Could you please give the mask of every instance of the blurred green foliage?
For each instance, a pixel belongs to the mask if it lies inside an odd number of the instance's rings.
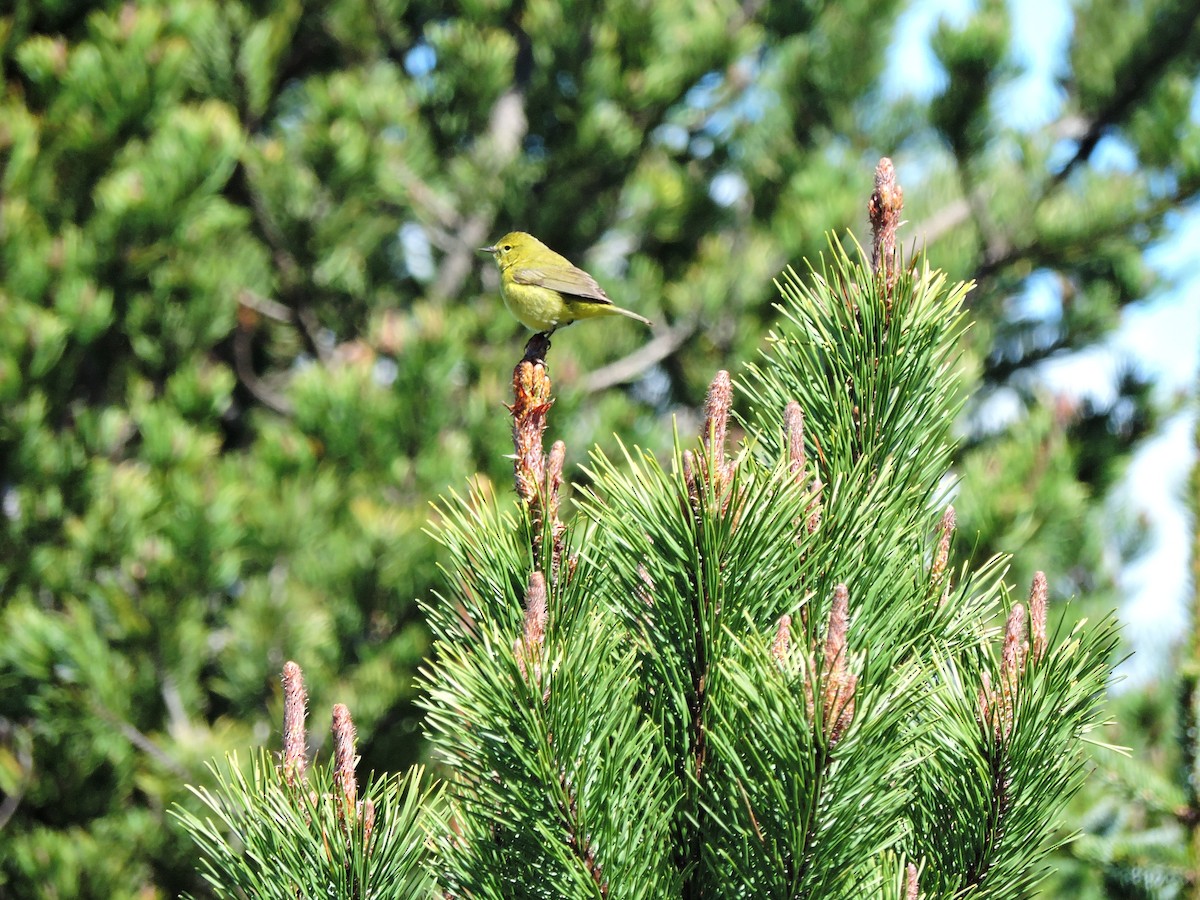
[[[474,250],[510,228],[530,230],[595,273],[615,300],[663,323],[650,342],[632,323],[573,328],[555,337],[556,422],[568,424],[571,459],[620,430],[627,442],[662,448],[671,413],[689,414],[715,369],[752,357],[773,318],[774,275],[825,246],[825,232],[862,228],[871,169],[881,152],[896,155],[914,226],[953,277],[979,277],[969,358],[981,385],[973,400],[1014,391],[1034,427],[971,445],[960,532],[1063,577],[1064,592],[1100,581],[1096,533],[1079,527],[1150,419],[1045,414],[1028,370],[1053,352],[1097,340],[1151,284],[1140,253],[1200,180],[1200,139],[1186,109],[1198,52],[1193,42],[1164,39],[1196,25],[1194,5],[1179,1],[1080,4],[1061,120],[1031,132],[1008,129],[995,97],[1013,76],[1004,7],[987,3],[961,30],[943,26],[934,43],[949,80],[936,101],[886,100],[879,80],[900,2],[698,3],[467,2],[455,8],[426,0],[54,2],[15,0],[0,15],[0,603],[0,892],[10,896],[161,897],[196,887],[190,849],[162,813],[222,750],[268,742],[278,720],[277,673],[286,657],[302,661],[319,711],[339,699],[353,708],[366,768],[397,770],[418,756],[411,673],[429,646],[412,601],[435,580],[435,551],[424,533],[429,499],[476,473],[501,484],[510,477],[503,401],[523,336],[498,303],[494,275]],[[1060,317],[1036,322],[1006,314],[1031,274],[1051,271],[1062,283]],[[1119,133],[1140,155],[1133,172],[1091,167],[1092,135]],[[1063,124],[1080,124],[1077,159],[1060,164]],[[1056,505],[1029,513],[1029,487]],[[1144,412],[1144,384],[1122,394]],[[1082,452],[1099,435],[1106,453]]]

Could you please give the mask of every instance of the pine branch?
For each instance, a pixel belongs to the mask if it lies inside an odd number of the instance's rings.
[[[1076,151],[1053,177],[1052,185],[1063,183],[1078,165],[1088,160],[1099,141],[1109,129],[1124,122],[1130,114],[1146,97],[1173,63],[1194,53],[1197,49],[1200,32],[1200,7],[1190,2],[1169,3],[1167,13],[1160,13],[1147,29],[1148,33],[1131,42],[1131,52],[1113,74],[1114,91],[1103,108],[1094,115],[1079,139]]]
[[[650,341],[626,356],[591,372],[582,380],[580,388],[584,393],[598,392],[614,386],[632,381],[672,354],[696,333],[698,322],[694,320],[687,320],[669,326],[655,333]]]
[[[441,806],[436,791],[423,787],[424,771],[417,767],[402,777],[385,777],[358,784],[354,726],[348,709],[340,703],[333,707],[334,756],[328,765],[309,766],[304,753],[304,710],[306,695],[299,667],[291,661],[284,666],[284,757],[277,768],[266,750],[251,755],[248,772],[234,753],[209,766],[216,788],[188,787],[204,809],[203,814],[178,806],[171,812],[197,843],[203,855],[199,867],[215,897],[235,899],[247,896],[283,900],[319,896],[353,900],[360,897],[405,898],[429,896],[432,881],[427,870],[426,830],[440,822]]]

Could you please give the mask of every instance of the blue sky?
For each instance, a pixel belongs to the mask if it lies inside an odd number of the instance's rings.
[[[1140,683],[1164,670],[1168,651],[1186,632],[1190,527],[1183,503],[1188,473],[1195,456],[1196,388],[1200,362],[1200,271],[1194,263],[1200,243],[1200,210],[1194,208],[1171,214],[1166,237],[1149,249],[1146,259],[1161,279],[1150,295],[1125,311],[1120,329],[1101,345],[1081,353],[1047,362],[1037,374],[1056,392],[1102,398],[1111,388],[1114,374],[1130,361],[1155,380],[1157,400],[1174,411],[1134,456],[1125,479],[1112,498],[1112,521],[1143,521],[1149,529],[1149,549],[1135,560],[1119,560],[1114,537],[1112,557],[1123,596],[1120,614],[1135,655],[1122,669],[1128,683]],[[1012,58],[1023,73],[1006,89],[1001,107],[1014,129],[1034,129],[1051,121],[1060,113],[1063,99],[1053,77],[1062,69],[1073,20],[1066,0],[1011,0],[1009,6],[1014,32]],[[944,75],[928,48],[928,39],[941,19],[961,23],[975,6],[970,0],[922,0],[900,17],[889,61],[888,83],[919,97],[929,97],[944,85]],[[1123,167],[1134,163],[1133,155],[1116,141],[1105,139],[1093,154],[1092,165]],[[1200,101],[1192,103],[1196,116]]]

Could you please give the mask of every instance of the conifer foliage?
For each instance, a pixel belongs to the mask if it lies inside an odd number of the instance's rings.
[[[1101,344],[1123,308],[1155,289],[1142,253],[1200,191],[1200,132],[1194,99],[1200,8],[1193,0],[1079,0],[1057,87],[1063,104],[1041,125],[1009,93],[1030,75],[1011,5],[989,0],[939,29],[933,48],[947,79],[932,104],[911,97],[888,60],[920,53],[894,26],[911,4],[886,0],[796,3],[689,0],[680,3],[373,0],[262,3],[249,0],[18,0],[0,5],[0,649],[0,894],[139,899],[196,889],[188,847],[163,816],[210,757],[262,740],[274,673],[286,658],[302,659],[322,707],[337,698],[353,706],[365,768],[399,768],[418,756],[411,673],[430,650],[411,597],[426,596],[438,576],[432,542],[423,539],[428,498],[471,472],[504,478],[502,401],[516,323],[499,314],[493,273],[474,250],[513,227],[533,232],[598,274],[612,298],[653,318],[658,329],[571,329],[554,360],[555,428],[570,439],[573,461],[612,432],[669,457],[667,414],[700,398],[715,369],[753,353],[772,314],[770,278],[788,261],[818,256],[826,229],[841,233],[861,218],[860,159],[885,147],[907,155],[925,175],[904,238],[927,243],[951,279],[977,277],[969,355],[981,376],[957,503],[973,548],[1017,550],[1024,583],[1038,566],[1052,570],[1054,595],[1103,589],[1108,579],[1091,509],[1120,473],[1120,459],[1152,423],[1144,381],[1125,378],[1110,406],[1042,397],[1038,367],[1062,352]],[[779,403],[800,403],[811,485],[844,422],[824,419],[803,380],[733,427],[761,421],[760,450],[778,433]],[[819,608],[846,582],[849,653],[862,653],[863,580],[846,565],[811,600]],[[1007,438],[991,436],[984,412],[1014,393],[1028,411]],[[1022,299],[1033,282],[1056,284],[1048,312],[1032,315]],[[908,446],[890,464],[932,465],[929,447]],[[753,403],[755,384],[735,371],[737,403]],[[546,572],[550,629],[563,587]],[[788,634],[824,625],[796,616]],[[851,515],[821,502],[812,513]]]
[[[955,360],[969,284],[951,284],[924,261],[903,266],[893,250],[901,193],[885,160],[872,198],[873,266],[838,243],[805,277],[789,271],[780,285],[784,317],[763,355],[736,382],[750,409],[734,416],[735,382],[721,371],[710,386],[700,440],[677,436],[668,462],[628,446],[614,459],[595,450],[572,518],[562,519],[564,443],[542,452],[552,399],[547,340],[535,336],[514,373],[515,507],[483,489],[442,502],[437,533],[449,556],[444,593],[426,606],[438,655],[423,673],[431,738],[449,767],[450,823],[440,836],[437,870],[447,897],[703,897],[1024,896],[1039,879],[1064,801],[1081,784],[1081,743],[1096,721],[1116,636],[1109,622],[1062,632],[1047,625],[1045,579],[1035,579],[1028,608],[1010,600],[1003,558],[954,573],[947,564],[955,517],[939,505],[954,446],[949,430],[963,393]]]
[[[297,897],[360,898],[408,898],[429,896],[432,882],[427,868],[423,824],[434,821],[439,808],[435,791],[422,789],[422,770],[416,767],[406,775],[374,779],[361,786],[357,775],[356,734],[348,707],[336,703],[331,718],[335,752],[327,764],[309,766],[304,720],[307,697],[299,665],[289,661],[283,668],[284,714],[283,751],[279,766],[274,766],[265,750],[254,755],[247,770],[232,753],[219,765],[210,766],[216,788],[191,788],[205,810],[201,815],[177,806],[174,813],[202,851],[200,867],[214,897],[292,900]]]

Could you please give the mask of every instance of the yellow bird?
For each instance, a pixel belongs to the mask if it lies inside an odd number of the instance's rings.
[[[502,236],[494,245],[480,249],[493,255],[501,274],[501,293],[506,305],[522,324],[534,331],[549,334],[580,319],[614,315],[626,316],[648,325],[652,324],[649,320],[631,311],[615,306],[593,277],[528,233],[514,232]]]

